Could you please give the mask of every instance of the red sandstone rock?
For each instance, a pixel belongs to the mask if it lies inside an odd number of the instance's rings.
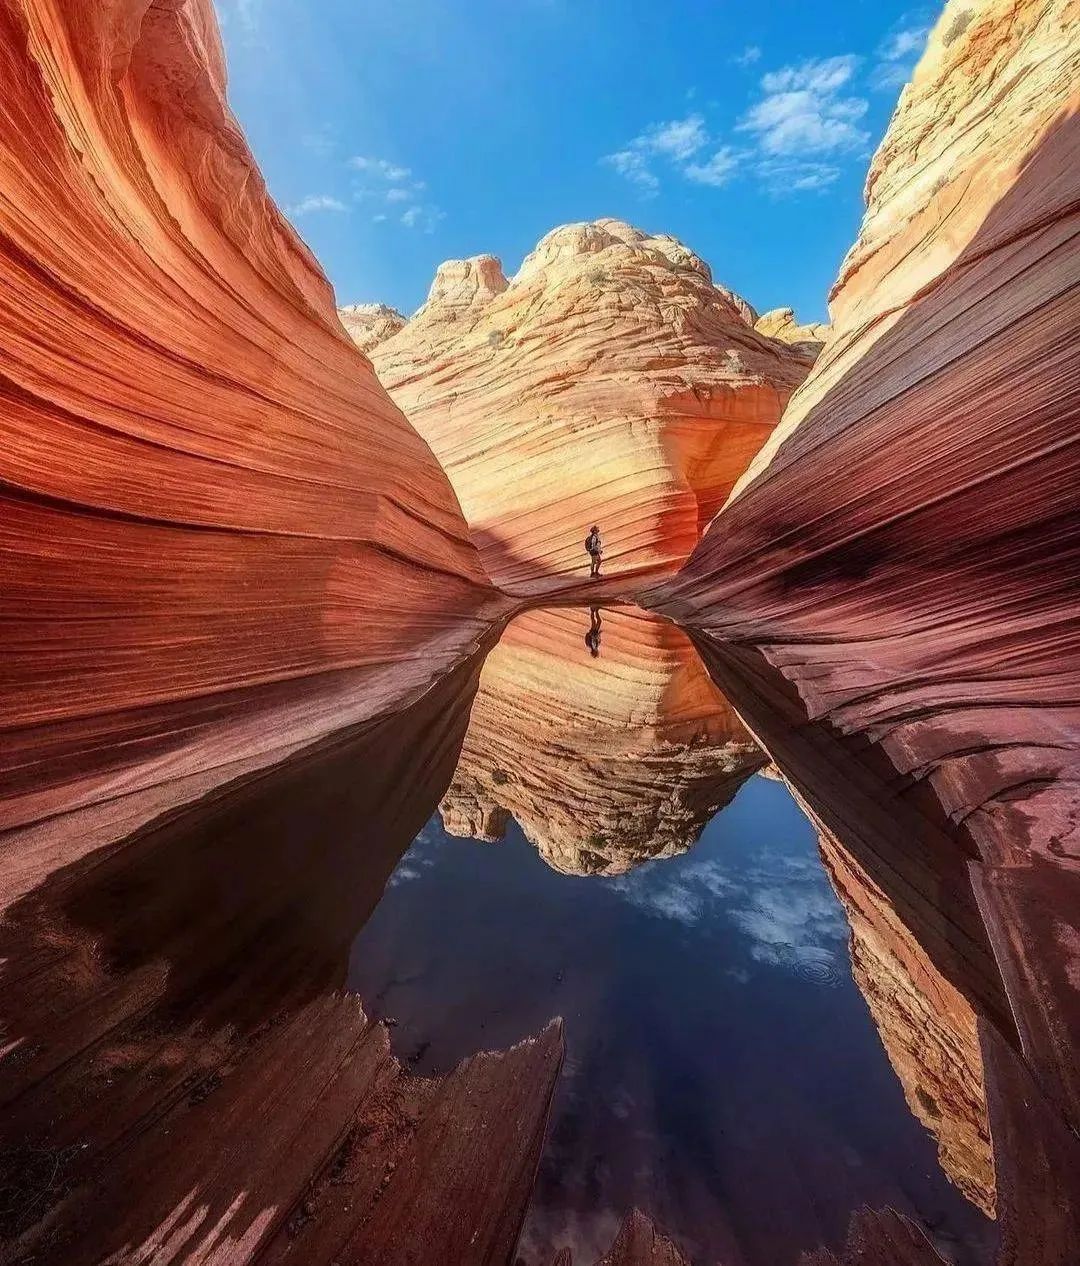
[[[563,1051],[559,1023],[503,1054],[476,1054],[443,1078],[413,1077],[392,1057],[386,1029],[367,1020],[357,999],[341,993],[351,941],[376,904],[400,856],[432,812],[457,760],[479,671],[474,662],[448,677],[406,711],[337,736],[264,776],[250,777],[79,862],[63,858],[48,878],[5,908],[0,928],[4,1037],[0,1060],[0,1248],[5,1260],[33,1260],[46,1266],[96,1266],[104,1260],[230,1266],[286,1261],[354,1266],[476,1262],[502,1266],[510,1256],[532,1184]]]
[[[617,220],[559,227],[542,239],[509,283],[492,255],[442,264],[427,301],[399,334],[375,346],[371,354],[381,380],[438,456],[453,483],[489,573],[504,587],[531,592],[557,587],[588,571],[582,541],[594,521],[604,529],[608,573],[633,573],[680,564],[776,423],[785,402],[807,373],[807,363],[786,345],[755,333],[746,301],[712,284],[708,266],[673,237],[647,235]]]
[[[1080,533],[1080,277],[1077,112],[1080,101],[1080,25],[1073,0],[950,0],[870,170],[866,219],[832,294],[833,329],[825,352],[682,575],[649,600],[718,636],[754,641],[793,685],[811,713],[852,738],[858,764],[892,766],[891,793],[932,800],[960,839],[953,856],[968,856],[982,916],[1024,1045],[1043,1089],[1079,1129],[1080,939],[1076,931],[1080,878],[1075,806],[1080,789]]]
[[[436,638],[475,639],[489,589],[448,481],[340,327],[329,285],[310,253],[276,209],[225,101],[224,62],[210,0],[0,0],[0,556],[0,602],[5,634],[0,720],[10,766],[34,762],[34,726],[97,726],[82,755],[124,742],[107,717],[337,669],[396,666],[404,686],[428,677],[417,658]],[[74,753],[65,772],[46,771],[55,784],[80,774],[81,757]]]
[[[688,639],[674,626],[638,611],[603,610],[599,657],[593,658],[583,641],[591,623],[587,610],[533,611],[515,618],[486,660],[459,765],[441,806],[445,828],[455,836],[499,840],[512,816],[549,865],[565,874],[622,874],[645,861],[684,853],[697,839],[704,826],[766,760],[708,676]]]

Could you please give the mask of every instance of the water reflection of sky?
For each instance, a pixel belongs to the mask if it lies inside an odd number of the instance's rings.
[[[934,1143],[910,1114],[849,969],[845,916],[818,861],[812,829],[782,784],[755,776],[711,823],[690,853],[611,879],[566,877],[547,868],[514,826],[496,846],[449,838],[433,818],[403,858],[380,905],[354,947],[350,979],[373,1013],[395,1019],[394,1047],[420,1071],[445,1070],[476,1049],[503,1047],[539,1029],[554,1014],[566,1019],[567,1060],[521,1252],[524,1263],[546,1263],[564,1243],[586,1264],[603,1255],[624,1212],[636,1204],[657,1218],[697,1260],[783,1266],[803,1249],[841,1241],[851,1212],[862,1204],[895,1206],[925,1222],[948,1255],[963,1263],[987,1224],[939,1172]]]

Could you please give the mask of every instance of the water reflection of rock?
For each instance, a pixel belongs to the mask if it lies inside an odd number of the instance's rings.
[[[0,1257],[50,1266],[94,1266],[103,1260],[159,1263],[282,1261],[404,1262],[419,1244],[437,1261],[505,1261],[510,1255],[532,1182],[563,1050],[559,1024],[503,1054],[476,1054],[445,1078],[416,1078],[391,1055],[388,1037],[342,989],[350,942],[377,902],[389,875],[449,781],[462,741],[480,666],[475,660],[448,677],[410,709],[351,731],[268,773],[248,777],[52,873],[6,909],[0,928],[4,1041],[0,1070]]]
[[[844,906],[851,928],[851,957],[854,978],[869,1007],[888,1057],[902,1084],[909,1108],[937,1139],[941,1168],[972,1202],[993,1218],[995,1211],[995,1176],[987,1115],[985,1082],[976,1013],[969,1001],[936,968],[884,894],[871,880],[852,854],[824,833],[818,838],[822,857],[834,888]]]
[[[936,1137],[943,1169],[974,1202],[997,1215],[1001,1245],[994,1266],[1062,1264],[1080,1261],[1080,1150],[1062,1105],[1035,1078],[1024,1033],[1018,1031],[997,956],[1000,928],[986,925],[970,835],[946,814],[932,787],[901,775],[861,733],[847,734],[826,720],[810,720],[804,703],[759,650],[694,636],[710,671],[769,755],[822,836],[822,855],[851,922],[853,968],[912,1110]],[[853,1219],[849,1241],[841,1256],[823,1250],[804,1257],[804,1266],[878,1266],[882,1262],[916,1266],[942,1261],[923,1233],[901,1214],[864,1210]]]
[[[501,838],[512,816],[551,867],[568,874],[622,874],[644,861],[683,854],[694,842],[709,819],[766,760],[706,673],[686,636],[671,624],[638,611],[603,611],[601,655],[594,659],[583,640],[591,624],[588,610],[559,609],[529,612],[514,620],[485,664],[458,770],[441,806],[445,828],[454,835],[494,841]]]

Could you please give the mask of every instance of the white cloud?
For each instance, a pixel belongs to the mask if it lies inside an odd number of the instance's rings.
[[[399,187],[389,188],[385,196],[387,202],[400,202],[409,201],[413,195],[411,190]]]
[[[695,113],[681,119],[651,124],[623,148],[603,157],[600,162],[608,165],[649,197],[660,189],[660,180],[653,167],[653,159],[668,163],[684,171],[692,158],[709,143],[709,135],[703,116]]]
[[[391,162],[382,158],[362,156],[354,156],[348,160],[350,166],[356,170],[364,172],[393,184],[398,184],[408,180],[412,174],[411,169]]]
[[[866,99],[855,96],[843,95],[841,91],[851,78],[859,62],[855,56],[849,55],[805,62],[765,74],[761,79],[764,97],[747,112],[737,126],[737,130],[753,134],[763,154],[790,156],[854,151],[862,149],[869,140],[869,133],[858,125],[869,107]]]
[[[293,217],[297,217],[317,212],[345,212],[347,208],[346,204],[334,197],[327,195],[308,195],[298,203],[287,208],[287,214]]]
[[[649,154],[666,156],[676,160],[688,159],[706,144],[708,138],[703,117],[699,114],[692,114],[684,119],[652,124],[630,144],[630,148]]]
[[[659,188],[660,182],[650,169],[645,156],[635,150],[625,149],[605,156],[601,161],[610,166],[619,174],[637,186],[645,193],[655,193]]]
[[[702,113],[649,125],[624,146],[600,159],[648,198],[659,193],[666,171],[697,185],[720,188],[738,176],[756,177],[771,196],[819,192],[828,188],[841,176],[841,159],[865,154],[871,135],[863,123],[870,104],[854,84],[863,60],[852,53],[824,58],[810,59],[766,72],[761,76],[758,95],[734,128],[748,140],[740,146],[710,132]],[[918,29],[909,22],[886,39],[879,56],[908,57],[920,40]],[[734,60],[745,66],[757,62],[762,55],[758,46],[748,46]]]
[[[772,196],[781,197],[803,192],[816,192],[826,189],[836,181],[841,173],[841,168],[829,162],[817,162],[794,159],[763,158],[758,160],[754,170]]]
[[[849,54],[821,59],[811,59],[794,66],[787,66],[778,71],[765,73],[761,81],[761,87],[767,94],[782,93],[793,91],[808,91],[818,94],[833,94],[849,81],[857,68],[860,60],[856,55]]]
[[[879,54],[884,60],[893,61],[905,59],[921,54],[929,33],[929,26],[924,25],[902,30],[893,33],[883,44],[879,50]]]
[[[895,90],[907,83],[926,44],[930,29],[929,23],[921,19],[908,17],[884,39],[877,49],[877,63],[870,77],[870,86],[879,91]]]
[[[378,223],[385,222],[388,218],[386,214],[381,213],[373,216],[371,221],[374,223]]]
[[[734,172],[738,169],[740,156],[738,152],[729,146],[722,146],[706,162],[687,164],[683,170],[687,179],[695,183],[716,187],[726,184]]]
[[[400,221],[406,228],[417,229],[429,234],[434,232],[439,222],[445,218],[445,213],[437,207],[429,205],[416,205],[409,207],[402,215]]]

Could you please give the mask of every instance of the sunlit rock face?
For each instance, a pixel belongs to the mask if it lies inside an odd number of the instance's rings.
[[[754,329],[768,337],[788,344],[807,358],[811,365],[816,361],[829,335],[829,325],[820,323],[800,324],[791,308],[777,308],[754,319]]]
[[[407,322],[405,316],[396,310],[384,304],[355,304],[338,309],[338,314],[346,331],[359,349],[369,355],[373,348],[401,330]]]
[[[549,865],[566,874],[621,874],[646,860],[683,854],[697,839],[704,825],[766,760],[710,680],[687,639],[675,627],[639,612],[602,611],[598,656],[594,658],[584,640],[593,624],[588,611],[569,609],[530,612],[515,619],[485,663],[461,759],[442,806],[443,823],[451,834],[494,841],[501,838],[512,816]]]
[[[3,719],[10,764],[30,773],[39,753],[30,727],[65,725],[81,731],[48,769],[124,744],[112,721],[142,709],[340,668],[397,666],[404,678],[428,673],[419,651],[440,638],[470,639],[488,588],[450,485],[430,451],[390,400],[339,325],[329,284],[309,252],[273,204],[225,99],[224,60],[210,0],[7,0],[0,9],[0,453],[4,644]]]
[[[1080,1030],[1076,801],[1080,790],[1077,700],[1080,696],[1080,390],[1077,112],[1080,77],[1080,28],[1071,2],[951,1],[942,16],[870,169],[866,218],[832,293],[832,333],[823,356],[677,582],[646,599],[714,634],[756,641],[792,683],[811,712],[857,740],[857,761],[887,760],[894,773],[890,794],[934,805],[958,835],[957,856],[965,856],[1027,1055],[1046,1090],[1080,1127],[1080,1093],[1075,1056]]]
[[[442,264],[427,301],[400,333],[371,349],[378,377],[443,462],[490,574],[502,585],[529,591],[555,587],[588,571],[582,542],[593,522],[602,526],[609,574],[680,564],[777,422],[785,403],[807,372],[807,362],[787,345],[754,332],[752,308],[737,296],[713,284],[707,264],[673,237],[648,235],[618,220],[562,226],[543,238],[509,283],[492,255]]]

